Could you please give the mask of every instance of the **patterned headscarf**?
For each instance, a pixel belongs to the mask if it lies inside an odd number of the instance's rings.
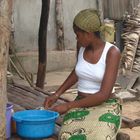
[[[103,25],[102,25],[98,11],[93,9],[87,9],[80,11],[75,17],[73,23],[75,25],[79,28],[87,32],[93,32],[100,31],[102,35],[105,31],[108,32],[110,35],[110,27]]]
[[[75,16],[74,21],[73,23],[78,27],[83,30],[89,32],[93,32],[100,31],[101,22],[97,11],[93,9],[86,9],[81,11]]]

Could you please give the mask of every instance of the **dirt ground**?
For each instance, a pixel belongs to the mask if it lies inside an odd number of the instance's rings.
[[[46,75],[45,90],[50,91],[55,91],[63,82],[67,77],[68,76],[70,72],[69,70],[64,70],[66,71],[54,72],[48,72]],[[132,102],[131,101],[123,103],[123,116],[133,119],[140,119],[140,101],[134,101]],[[140,140],[140,127],[135,127],[131,129],[126,129],[126,128],[119,130],[122,132],[126,133],[130,135],[131,140]],[[27,82],[23,81],[18,81],[16,78],[16,82],[26,85],[28,85]],[[68,98],[69,98],[73,99],[75,95],[73,93],[71,96],[67,95],[65,96]],[[34,77],[34,81],[36,78],[37,77]]]
[[[134,102],[129,102],[123,103],[123,116],[125,116],[132,119],[137,119],[139,118],[140,120],[140,102],[138,101],[132,101]],[[135,127],[132,129],[121,129],[121,131],[130,135],[131,140],[140,140],[140,127]]]

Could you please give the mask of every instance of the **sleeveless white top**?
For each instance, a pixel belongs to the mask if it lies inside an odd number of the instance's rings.
[[[85,60],[83,56],[85,49],[86,48],[81,47],[79,51],[77,64],[76,65],[75,70],[76,74],[78,77],[78,91],[84,93],[88,93],[93,94],[99,91],[100,89],[101,83],[103,79],[104,74],[106,65],[106,57],[109,49],[113,46],[114,46],[114,45],[108,42],[106,42],[104,49],[100,58],[99,61],[95,64],[90,63]]]

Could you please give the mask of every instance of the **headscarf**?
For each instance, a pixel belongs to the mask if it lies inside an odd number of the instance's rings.
[[[74,21],[73,23],[78,27],[83,30],[87,32],[95,32],[100,30],[101,22],[97,11],[93,9],[86,9],[81,11],[75,16]]]
[[[110,27],[103,25],[102,24],[100,18],[100,16],[97,10],[93,9],[87,9],[80,11],[75,17],[73,23],[75,25],[79,28],[87,32],[95,32],[100,31],[102,35],[103,34],[104,34],[105,31],[109,33],[110,35]]]

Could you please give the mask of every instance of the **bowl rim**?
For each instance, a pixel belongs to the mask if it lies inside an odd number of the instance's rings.
[[[54,120],[58,118],[59,117],[59,113],[54,111],[48,110],[24,110],[16,112],[12,115],[12,119],[17,122],[46,122]],[[45,111],[52,113],[56,114],[55,115],[49,118],[38,119],[36,120],[25,119],[18,115],[24,112],[37,112],[35,111],[40,112],[45,112],[43,111],[47,112]]]

